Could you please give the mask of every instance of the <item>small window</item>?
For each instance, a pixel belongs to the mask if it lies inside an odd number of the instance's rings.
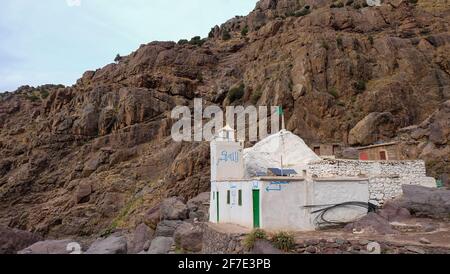
[[[385,151],[381,151],[379,152],[380,156],[380,160],[385,161],[387,160],[387,152]]]
[[[242,206],[242,190],[239,190],[238,193],[238,202],[239,206]]]
[[[314,147],[314,151],[316,155],[320,156],[321,154],[321,150],[320,146],[316,146],[318,147]]]
[[[227,204],[229,205],[230,204],[231,196],[230,190],[228,190],[227,193]]]

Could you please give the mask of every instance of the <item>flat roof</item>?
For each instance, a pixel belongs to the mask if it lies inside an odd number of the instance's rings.
[[[388,143],[376,144],[368,146],[356,148],[358,150],[360,150],[372,148],[386,146],[390,146],[398,144],[398,142],[390,142]]]

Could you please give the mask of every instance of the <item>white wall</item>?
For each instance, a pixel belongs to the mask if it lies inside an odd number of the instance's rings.
[[[316,215],[312,216],[310,212],[320,208],[310,208],[304,206],[331,204],[336,204],[353,201],[368,202],[369,198],[368,181],[363,179],[348,179],[306,180],[280,177],[275,179],[280,182],[287,181],[287,184],[273,184],[273,181],[258,181],[252,180],[212,182],[210,210],[210,222],[217,223],[217,196],[213,197],[213,192],[219,192],[219,223],[232,223],[253,229],[253,189],[260,189],[260,228],[270,231],[310,231],[315,229],[314,219]],[[363,215],[368,212],[361,208],[348,207],[335,210],[327,217],[336,218],[343,221],[350,220]],[[242,206],[238,205],[238,189],[242,189]],[[227,193],[229,189],[231,195],[230,204],[227,204]]]
[[[237,142],[219,141],[212,141],[211,144],[211,181],[239,180],[244,178],[244,170],[243,149],[241,143]]]
[[[346,202],[362,202],[367,203],[369,200],[369,183],[367,179],[356,180],[354,179],[336,179],[319,179],[315,181],[313,185],[314,201],[314,205],[323,205],[325,206],[314,208],[312,211],[319,209],[328,207],[329,205],[345,203]],[[337,208],[330,211],[325,215],[326,219],[330,221],[349,222],[360,218],[366,215],[368,210],[365,208],[353,206],[346,206]],[[321,213],[311,214],[311,220],[314,224],[316,217]]]
[[[288,184],[278,185],[271,185],[271,181],[261,182],[261,226],[263,229],[270,230],[305,231],[315,229],[311,226],[309,209],[304,208],[310,201],[307,200],[311,197],[308,194],[308,182],[303,180],[292,181]],[[272,189],[281,189],[279,190],[271,190],[267,191],[267,188]],[[283,181],[283,177],[278,180]]]
[[[220,195],[219,202],[219,223],[233,223],[252,228],[253,226],[253,206],[252,202],[253,196],[252,192],[253,188],[253,184],[252,181],[226,181],[224,182],[212,182],[212,192],[219,191]],[[213,194],[211,194],[210,213],[210,222],[217,223],[217,197],[213,198]],[[239,207],[238,200],[238,190],[242,190],[242,205]],[[230,190],[230,204],[227,204],[227,191]]]

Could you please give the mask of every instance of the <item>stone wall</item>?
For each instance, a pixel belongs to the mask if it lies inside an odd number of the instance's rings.
[[[425,162],[420,160],[412,161],[368,161],[342,160],[323,160],[310,163],[308,167],[308,172],[311,176],[326,177],[348,177],[361,176],[369,178],[369,189],[371,202],[378,204],[382,204],[390,199],[396,198],[402,195],[402,185],[408,184],[411,185],[419,185],[431,187],[436,187],[434,178],[426,177],[426,169]]]
[[[226,225],[219,226],[213,224],[205,223],[203,226],[203,243],[202,254],[244,254],[245,249],[243,248],[242,242],[246,234],[240,232],[226,231]]]

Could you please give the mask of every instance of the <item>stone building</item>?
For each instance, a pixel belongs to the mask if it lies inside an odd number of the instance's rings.
[[[323,144],[314,144],[310,146],[317,155],[321,157],[328,158],[337,158],[341,157],[343,149],[343,148],[342,144],[338,143],[329,143],[325,144],[321,143]]]
[[[357,148],[359,152],[359,160],[364,161],[377,161],[400,160],[407,160],[405,156],[402,154],[400,144],[397,142],[392,142],[388,143],[376,144],[364,147]]]
[[[253,147],[244,150],[242,142],[235,141],[234,131],[228,126],[220,131],[218,136],[211,143],[211,183],[210,206],[210,223],[229,223],[236,224],[249,228],[260,228],[271,231],[281,230],[302,231],[314,230],[320,228],[322,224],[350,222],[363,216],[368,213],[369,203],[382,204],[388,199],[396,198],[402,194],[402,184],[435,186],[434,178],[426,178],[424,161],[369,161],[321,159],[309,148],[301,138],[288,131],[283,130],[262,140]]]

